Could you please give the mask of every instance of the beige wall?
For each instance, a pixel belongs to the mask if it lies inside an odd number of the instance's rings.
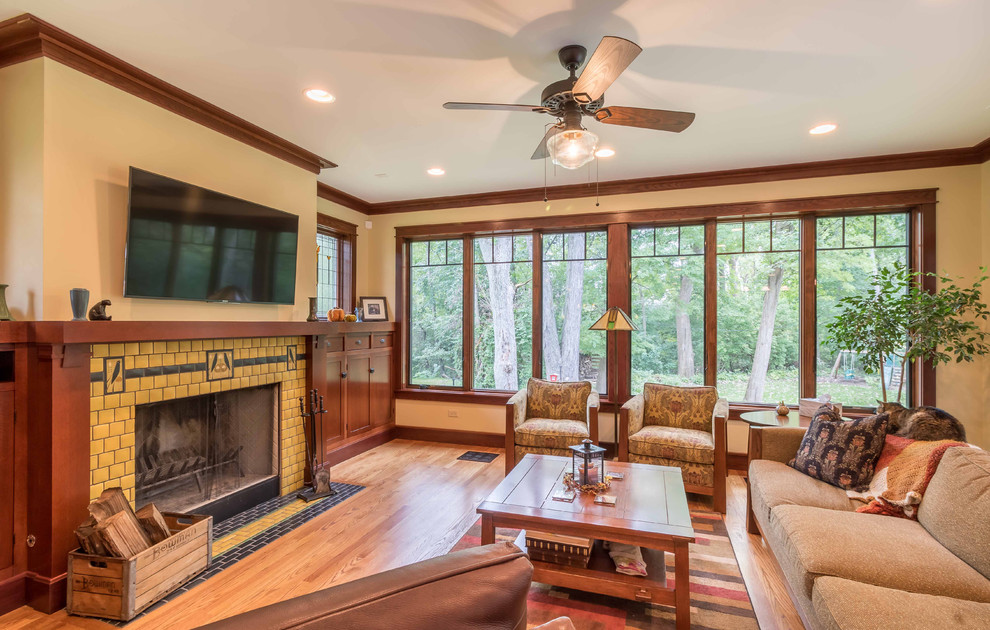
[[[42,268],[43,134],[43,97],[44,65],[41,58],[0,69],[0,283],[10,285],[6,292],[7,303],[15,319],[39,319],[42,312]]]
[[[316,175],[200,125],[51,60],[34,60],[30,65],[44,64],[44,97],[43,210],[40,214],[40,197],[36,197],[32,220],[43,214],[43,239],[31,241],[43,254],[44,276],[40,286],[34,277],[30,289],[43,298],[43,309],[36,310],[35,319],[60,320],[72,318],[67,294],[74,286],[90,289],[92,302],[108,298],[114,303],[108,311],[119,320],[303,320],[308,314],[307,297],[314,293],[316,271],[309,243],[315,243]],[[163,300],[129,299],[122,298],[129,165],[299,215],[299,256],[295,306],[214,304]]]
[[[982,242],[982,265],[990,270],[990,160],[981,165],[981,213],[980,211]],[[990,410],[990,368],[986,368],[984,381],[982,390],[983,394],[983,410]],[[981,445],[987,448],[990,443],[990,417],[984,423]],[[985,329],[990,333],[990,322],[986,322]],[[986,288],[988,294],[990,294],[990,283]]]
[[[976,278],[980,265],[990,262],[990,225],[975,229],[987,213],[987,194],[981,190],[981,182],[988,184],[988,166],[967,166],[740,185],[603,197],[598,212],[629,210],[927,188],[938,188],[937,231],[937,261],[939,269],[969,279]],[[375,225],[370,237],[367,278],[369,292],[388,296],[394,303],[394,229],[400,226],[502,218],[546,216],[545,203],[534,202],[485,207],[452,209],[372,217]],[[982,392],[990,388],[990,361],[981,358],[975,364],[951,365],[939,368],[937,378],[937,399],[939,404],[958,416],[971,431],[973,441],[990,447],[990,422],[985,411],[990,402]],[[462,405],[399,400],[397,404],[397,422],[402,425],[500,432],[502,424],[496,421],[490,410],[479,405]],[[550,214],[588,213],[596,211],[593,198],[552,202]],[[730,450],[740,452],[745,449],[745,431],[743,426],[731,426],[730,431]],[[602,418],[602,437],[611,439],[612,424],[610,419]],[[454,410],[458,415],[457,421],[448,417],[447,410]]]
[[[373,218],[322,198],[317,198],[317,212],[357,225],[356,252],[356,287],[355,304],[360,296],[375,296],[384,294],[369,292],[369,283],[368,271],[369,267],[369,253],[372,249],[371,240],[375,234],[376,225]],[[389,313],[390,319],[394,319],[392,299],[389,298]],[[366,227],[370,222],[371,228]]]

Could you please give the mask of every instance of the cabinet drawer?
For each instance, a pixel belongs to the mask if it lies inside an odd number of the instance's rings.
[[[393,337],[392,333],[377,333],[371,335],[372,341],[372,347],[378,348],[387,347],[391,347],[393,342]]]
[[[338,352],[343,351],[344,347],[344,337],[330,337],[326,339],[326,352]]]
[[[366,335],[349,335],[344,338],[344,346],[345,350],[363,350],[371,347],[369,335],[365,334]]]

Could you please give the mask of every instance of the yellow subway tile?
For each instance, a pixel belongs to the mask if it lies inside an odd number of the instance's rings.
[[[168,341],[166,344],[166,352],[170,353],[174,353],[179,351],[179,341]]]
[[[125,473],[128,475],[133,475],[134,473],[134,464],[133,459],[126,462],[125,463]]]
[[[187,352],[191,350],[191,342],[188,340],[179,341],[179,352]]]
[[[166,377],[166,385],[173,387],[179,385],[180,381],[179,374],[167,374]]]
[[[176,396],[176,387],[167,387],[162,390],[163,398],[165,400],[173,400]]]
[[[120,421],[118,422],[114,422],[110,424],[110,436],[119,436],[124,434],[125,430],[125,421]]]
[[[109,475],[111,479],[117,480],[125,474],[125,467],[121,462],[120,464],[112,464],[109,468]]]
[[[154,351],[154,347],[152,342],[140,342],[140,353],[144,355],[151,355]]]
[[[113,344],[109,344],[109,356],[118,357],[123,356],[124,352],[124,343],[115,343]]]
[[[101,469],[105,469],[102,467],[107,467],[113,463],[113,453],[103,452],[98,457],[98,463]],[[106,476],[102,479],[96,479],[96,481],[106,481]]]
[[[149,402],[159,402],[163,399],[162,395],[162,391],[159,389],[153,389],[149,390],[150,398]]]
[[[101,358],[109,356],[109,348],[108,344],[93,344],[92,349],[92,357],[97,358]]]
[[[114,411],[111,409],[104,409],[99,412],[99,424],[107,424],[111,423],[114,419]]]
[[[111,394],[104,397],[104,405],[105,409],[111,409],[115,408],[119,406],[120,399],[119,394]]]
[[[153,387],[157,389],[158,388],[164,388],[167,384],[167,378],[165,374],[159,375],[153,377]]]
[[[177,398],[183,398],[189,396],[189,389],[188,385],[180,385],[175,387],[175,393]]]
[[[91,358],[90,365],[90,372],[102,372],[104,368],[103,359],[99,358]]]
[[[114,452],[114,459],[116,464],[120,464],[124,463],[130,459],[130,449],[120,449]]]
[[[121,421],[125,420],[131,416],[131,407],[117,407],[114,411],[114,419],[117,421]]]
[[[163,365],[163,358],[161,354],[153,354],[148,356],[149,367],[159,367]]]
[[[142,355],[134,356],[134,367],[139,369],[141,368],[145,368],[149,366],[149,355]]]
[[[120,395],[120,405],[123,407],[133,407],[135,404],[135,395],[134,391],[138,388],[136,386],[133,390],[129,388],[131,390]],[[140,379],[131,379],[138,382]],[[130,380],[127,382],[129,383],[132,381]]]
[[[90,489],[90,497],[91,501],[99,498],[102,492],[104,487],[102,483],[92,483]]]
[[[120,447],[120,436],[114,436],[108,437],[104,440],[104,451],[108,452],[115,451]]]
[[[183,372],[179,374],[179,385],[189,385],[192,381],[192,377],[191,373],[187,372]]]
[[[124,368],[127,370],[133,369],[135,362],[135,356],[125,356],[124,359]]]
[[[138,405],[146,404],[150,402],[150,390],[143,390],[135,393],[135,404]]]
[[[91,411],[99,411],[103,410],[103,396],[95,396],[90,398],[90,407]]]
[[[175,365],[183,365],[188,362],[188,354],[185,352],[180,352],[174,354]]]
[[[162,359],[163,365],[168,366],[172,366],[176,364],[175,357],[175,353],[167,354],[162,355]]]
[[[203,350],[203,340],[190,340],[190,351],[199,351]]]
[[[125,433],[120,436],[120,447],[133,447],[135,443],[135,436],[133,430],[128,431],[125,421]]]
[[[136,355],[140,354],[140,344],[136,342],[130,342],[125,344],[125,355]]]
[[[154,354],[164,354],[167,350],[167,346],[165,342],[161,341],[156,341],[158,342],[153,342],[154,350]]]
[[[125,429],[125,433],[133,436],[134,430],[134,418],[125,421],[124,424]]]

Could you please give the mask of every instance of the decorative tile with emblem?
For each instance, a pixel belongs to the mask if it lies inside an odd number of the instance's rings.
[[[207,380],[211,381],[218,380],[229,379],[233,377],[233,368],[234,366],[232,350],[206,351],[206,364]]]
[[[103,381],[104,379],[104,393],[107,395],[121,393],[125,392],[124,357],[108,357],[104,359]]]
[[[295,370],[297,367],[297,351],[295,346],[290,345],[286,347],[286,353],[287,369],[291,370]]]

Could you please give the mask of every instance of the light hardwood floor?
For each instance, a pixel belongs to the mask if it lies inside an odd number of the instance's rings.
[[[337,466],[331,471],[334,480],[365,485],[366,489],[260,550],[186,594],[128,625],[128,630],[192,628],[233,614],[446,553],[478,517],[473,509],[502,479],[504,468],[502,455],[489,464],[456,460],[468,447],[397,439]],[[760,539],[745,532],[746,489],[741,476],[729,476],[726,524],[762,630],[787,630],[804,628],[787,594],[780,570]],[[0,628],[43,630],[70,628],[107,630],[111,626],[94,619],[68,616],[64,611],[45,616],[26,606],[0,617]],[[692,509],[710,509],[710,499],[699,497],[691,502]],[[501,453],[501,449],[470,448],[476,450]]]

